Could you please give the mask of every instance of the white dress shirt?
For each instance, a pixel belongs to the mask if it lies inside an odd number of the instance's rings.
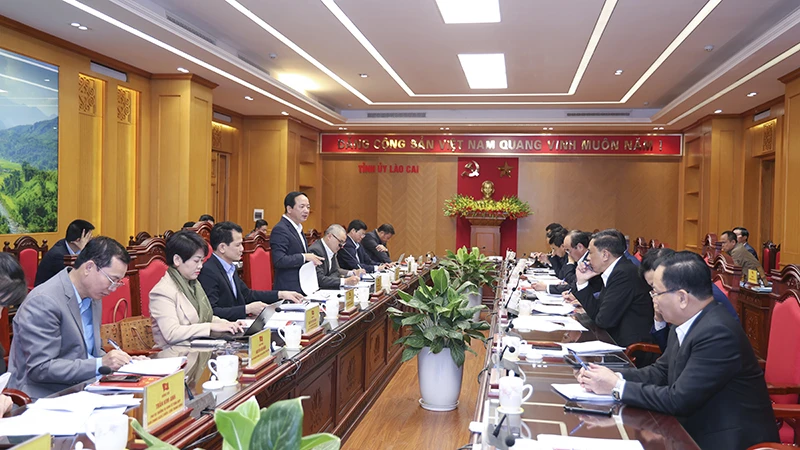
[[[324,239],[321,239],[324,248],[326,252],[328,263],[329,270],[332,265],[332,261],[334,257],[334,253],[327,245],[327,244]],[[344,278],[340,278],[340,286],[346,285],[345,284],[345,280]],[[347,274],[348,277],[352,275],[353,271],[349,271]]]

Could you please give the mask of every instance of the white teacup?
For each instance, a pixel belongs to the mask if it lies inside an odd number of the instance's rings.
[[[126,448],[128,440],[129,419],[127,415],[116,413],[100,413],[92,416],[86,425],[86,434],[93,443],[95,448],[99,450],[122,450]]]
[[[285,343],[285,347],[289,349],[299,349],[301,343],[302,329],[300,325],[293,324],[280,328],[278,331],[278,333]]]
[[[520,299],[518,305],[518,311],[520,317],[530,316],[532,312],[533,302],[529,300]]]
[[[325,312],[327,319],[334,319],[338,318],[339,312],[339,301],[337,296],[332,298],[328,298],[324,304],[320,306],[323,312]]]
[[[505,413],[515,413],[521,409],[521,404],[528,399],[529,399],[533,392],[533,387],[529,384],[525,384],[521,378],[517,377],[506,376],[499,379],[499,389],[500,393],[499,398],[500,402],[500,406]],[[527,390],[527,394],[522,395]]]
[[[208,361],[208,368],[224,386],[230,386],[238,384],[239,366],[239,357],[236,355],[221,355],[216,358]]]

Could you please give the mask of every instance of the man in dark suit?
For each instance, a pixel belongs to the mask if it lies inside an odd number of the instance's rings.
[[[355,286],[359,282],[361,274],[365,273],[364,269],[348,270],[340,268],[337,256],[340,249],[344,247],[347,237],[344,229],[341,225],[333,224],[328,227],[323,237],[310,246],[310,251],[323,259],[322,264],[316,267],[318,282],[320,289],[338,289],[342,286]]]
[[[575,263],[571,262],[566,243],[567,241],[568,231],[562,228],[560,228],[551,235],[549,242],[552,250],[552,254],[549,258],[555,272],[555,276],[564,282],[561,284],[553,284],[549,285],[543,282],[535,282],[532,286],[535,290],[540,291],[546,290],[552,294],[560,294],[569,289],[570,283],[574,284],[575,278]]]
[[[617,344],[621,346],[627,346],[636,342],[650,342],[651,338],[649,333],[653,322],[653,305],[649,295],[650,288],[639,275],[637,268],[624,257],[625,243],[620,239],[617,230],[610,229],[596,233],[590,242],[588,255],[585,262],[576,268],[576,297],[592,320],[600,327],[606,329]],[[588,282],[595,277],[602,279],[602,287],[598,292]]]
[[[213,249],[213,257],[209,258],[202,268],[198,280],[201,284],[212,307],[215,316],[232,321],[243,319],[250,315],[258,315],[267,304],[274,303],[280,300],[299,302],[303,300],[302,294],[290,291],[265,291],[251,290],[238,275],[235,263],[241,260],[243,249],[242,227],[232,222],[226,221],[215,224],[212,229],[210,237],[210,242]]]
[[[89,222],[85,220],[78,219],[71,222],[67,228],[65,238],[58,241],[54,244],[42,258],[37,269],[34,286],[38,286],[48,280],[65,268],[64,259],[65,255],[77,255],[92,238],[92,234],[95,227]]]
[[[577,373],[576,377],[584,388],[598,394],[611,394],[626,404],[675,416],[703,450],[744,449],[761,442],[778,442],[778,433],[763,374],[748,339],[739,323],[718,303],[713,300],[710,270],[699,255],[684,250],[665,258],[654,273],[652,297],[657,309],[667,321],[676,325],[670,333],[667,351],[654,365],[641,369],[625,369],[616,374],[607,368],[593,364]]]
[[[273,287],[278,290],[302,292],[299,277],[299,269],[306,262],[311,262],[318,267],[322,262],[322,258],[308,251],[308,245],[303,233],[302,224],[307,220],[310,209],[310,204],[306,195],[301,192],[290,192],[284,199],[285,213],[277,224],[273,227],[270,237],[271,256],[273,264],[275,277]]]
[[[363,269],[368,273],[383,270],[384,265],[373,261],[368,255],[364,247],[361,243],[366,233],[367,226],[363,221],[356,219],[350,222],[347,229],[347,238],[344,246],[341,251],[336,254],[341,268],[349,270]]]
[[[120,350],[104,351],[100,333],[102,309],[101,300],[122,284],[131,257],[122,245],[108,237],[97,237],[87,243],[77,258],[73,267],[62,269],[57,275],[31,291],[18,310],[13,322],[14,334],[10,352],[9,370],[12,374],[8,387],[20,390],[34,398],[41,398],[95,377],[103,365],[115,370],[131,361],[131,356]]]
[[[364,247],[371,260],[380,263],[392,263],[388,248],[385,246],[388,242],[395,234],[395,230],[391,224],[382,224],[381,226],[371,232],[367,233],[361,243]]]
[[[754,248],[749,244],[749,232],[746,228],[742,227],[737,227],[732,230],[737,238],[737,242],[742,244],[745,249],[750,253],[758,260],[758,254]]]

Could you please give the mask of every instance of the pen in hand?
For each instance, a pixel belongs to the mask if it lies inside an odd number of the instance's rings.
[[[573,356],[577,362],[581,365],[583,369],[588,370],[589,370],[589,368],[587,364],[583,361],[575,351],[570,349],[569,351]]]
[[[111,345],[117,350],[122,351],[121,347],[113,340],[109,338],[108,337],[107,342]]]

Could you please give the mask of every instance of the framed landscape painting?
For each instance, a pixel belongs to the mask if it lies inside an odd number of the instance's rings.
[[[15,234],[57,231],[58,185],[58,67],[5,50],[0,49],[0,234]]]

